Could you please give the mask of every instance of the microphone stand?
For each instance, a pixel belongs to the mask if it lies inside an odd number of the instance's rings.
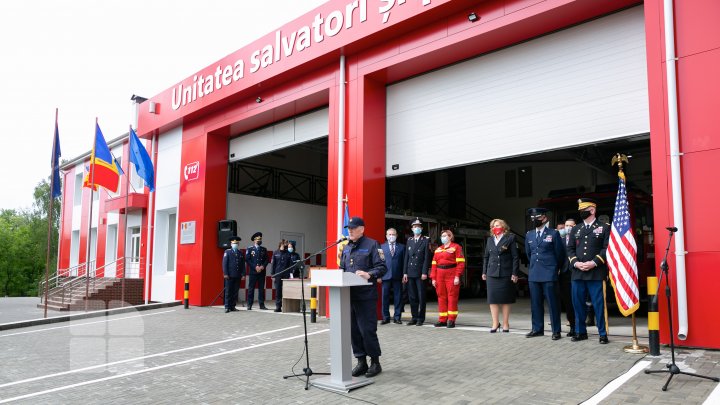
[[[297,267],[300,271],[301,311],[303,316],[304,338],[304,347],[306,362],[306,366],[301,374],[296,373],[288,375],[284,375],[283,379],[294,377],[305,376],[306,378],[305,390],[309,390],[309,378],[313,375],[330,375],[330,373],[314,373],[310,367],[308,343],[307,321],[304,288],[305,273],[304,270],[304,262],[318,255],[348,239],[346,238],[341,238],[341,239],[313,254],[304,259],[298,260],[290,266],[278,273],[271,275],[274,278],[286,273]]]
[[[673,227],[668,227],[669,235],[668,243],[666,248],[664,257],[660,265],[662,271],[655,296],[653,299],[657,300],[659,290],[664,274],[666,284],[665,291],[666,295],[669,326],[671,357],[671,363],[665,365],[667,367],[656,370],[644,370],[645,374],[660,373],[668,373],[670,374],[666,382],[662,387],[662,391],[666,391],[670,382],[675,375],[682,374],[711,380],[716,382],[720,382],[719,378],[713,377],[682,371],[677,367],[675,359],[675,350],[671,298],[671,291],[668,272],[669,268],[667,261],[668,254],[672,238],[677,229]]]

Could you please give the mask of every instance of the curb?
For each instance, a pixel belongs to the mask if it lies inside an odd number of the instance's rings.
[[[53,317],[22,321],[0,324],[0,331],[33,326],[50,324],[97,317],[108,316],[119,314],[157,309],[182,305],[182,301],[176,301],[174,302],[169,302],[146,304],[142,305],[111,309],[87,312],[76,314],[72,314]]]

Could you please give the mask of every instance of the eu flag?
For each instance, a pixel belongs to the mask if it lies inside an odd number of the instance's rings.
[[[96,125],[96,134],[90,161],[89,169],[85,177],[83,187],[91,187],[96,190],[97,186],[101,186],[114,193],[118,190],[120,174],[116,162],[111,153],[97,122]]]
[[[51,193],[52,198],[58,198],[61,194],[61,186],[59,170],[59,162],[61,154],[59,138],[59,134],[57,118],[56,117],[55,128],[52,157],[52,177],[53,175],[52,184],[53,182],[52,195]]]
[[[150,192],[154,192],[154,170],[152,161],[147,151],[132,128],[130,128],[130,139],[129,143],[130,147],[130,152],[129,161],[135,165],[137,173],[144,181]]]

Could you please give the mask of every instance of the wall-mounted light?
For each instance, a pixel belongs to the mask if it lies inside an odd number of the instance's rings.
[[[468,20],[473,23],[479,20],[481,18],[474,12],[472,12],[468,14]]]
[[[257,102],[255,103],[260,103],[264,100],[260,97],[257,97],[255,101]]]

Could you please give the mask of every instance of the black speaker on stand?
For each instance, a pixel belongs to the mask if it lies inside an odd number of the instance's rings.
[[[220,220],[218,223],[218,248],[229,249],[230,247],[230,238],[237,235],[237,222],[234,220]]]

